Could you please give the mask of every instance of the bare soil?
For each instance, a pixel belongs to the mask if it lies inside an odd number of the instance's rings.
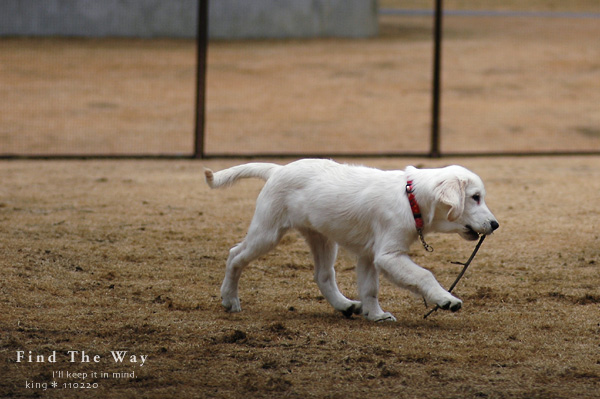
[[[0,109],[0,153],[28,155],[45,154],[75,155],[80,154],[190,154],[193,144],[195,81],[195,42],[188,40],[83,39],[69,38],[1,38],[0,43],[0,91],[4,105]]]
[[[208,101],[207,151],[215,153],[280,153],[425,152],[429,149],[431,94],[432,54],[430,18],[406,18],[390,16],[381,18],[381,35],[375,39],[360,41],[327,40],[309,41],[216,43],[210,50]],[[443,57],[442,152],[569,151],[600,149],[600,82],[600,55],[596,40],[600,27],[596,20],[498,18],[454,18],[446,18]]]
[[[489,205],[502,225],[487,241],[454,292],[464,300],[464,308],[457,314],[438,312],[423,321],[423,301],[383,281],[381,291],[382,307],[396,316],[399,322],[375,324],[359,318],[346,319],[326,303],[313,280],[309,250],[297,234],[289,234],[275,251],[249,266],[241,281],[242,314],[226,314],[220,306],[219,289],[229,248],[243,238],[262,182],[249,179],[228,190],[210,191],[203,182],[202,165],[218,170],[240,161],[5,161],[1,163],[0,210],[1,282],[0,292],[0,397],[206,397],[333,398],[378,397],[597,398],[600,390],[600,272],[600,236],[597,231],[600,160],[597,156],[560,158],[474,158],[431,160],[365,159],[364,164],[389,169],[403,168],[408,163],[429,167],[459,162],[481,175],[487,185]],[[433,271],[444,286],[449,286],[461,268],[448,262],[466,260],[474,246],[457,236],[434,235],[428,240],[436,249],[429,255],[416,243],[410,252],[415,261]],[[354,259],[342,251],[337,266],[340,289],[355,298]],[[136,355],[138,363],[114,363],[110,352],[120,350]],[[70,361],[68,351],[84,351],[90,362]],[[45,392],[26,383],[59,383]],[[17,361],[19,351],[32,354],[34,361]],[[98,384],[98,388],[74,388],[74,383]],[[55,364],[47,360],[54,350],[58,354]],[[139,362],[141,354],[149,356],[142,367]],[[114,373],[136,373],[120,379]],[[45,357],[45,363],[34,362],[39,354]]]
[[[323,39],[313,40],[212,41],[208,48],[206,148],[207,154],[292,153],[315,153],[327,155],[346,153],[425,153],[429,151],[432,61],[432,18],[426,17],[383,16],[379,37],[362,40]],[[0,108],[0,154],[191,154],[194,145],[195,49],[194,41],[156,40],[1,39],[0,44],[0,91],[4,106]],[[593,18],[446,17],[444,24],[443,59],[442,135],[441,150],[447,152],[600,151],[600,24]]]

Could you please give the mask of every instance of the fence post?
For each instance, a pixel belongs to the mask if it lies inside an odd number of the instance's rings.
[[[434,53],[433,66],[432,111],[431,134],[431,140],[430,157],[435,158],[440,157],[440,141],[439,132],[440,124],[441,76],[441,53],[442,27],[443,7],[442,0],[436,0],[435,7],[434,36]]]
[[[205,109],[206,77],[206,65],[208,41],[208,6],[209,0],[198,0],[197,37],[197,68],[196,109],[195,132],[194,158],[203,158],[205,154],[204,143],[205,145]]]

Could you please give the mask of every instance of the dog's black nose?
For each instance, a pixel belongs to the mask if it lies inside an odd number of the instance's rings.
[[[499,228],[499,224],[498,222],[494,220],[495,221],[491,221],[491,227],[493,231]]]

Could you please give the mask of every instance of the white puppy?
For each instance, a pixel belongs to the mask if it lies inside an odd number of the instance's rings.
[[[342,165],[329,160],[305,159],[284,166],[268,163],[249,163],[214,173],[210,169],[205,170],[206,182],[213,188],[229,186],[239,179],[252,177],[264,179],[266,183],[258,197],[254,216],[245,239],[230,250],[224,280],[221,287],[222,304],[230,312],[241,312],[238,294],[238,283],[243,269],[253,260],[273,249],[288,230],[295,228],[305,237],[314,257],[316,281],[323,295],[334,308],[349,317],[353,314],[361,314],[369,320],[395,320],[394,316],[382,310],[378,302],[379,272],[395,284],[423,297],[429,303],[454,311],[461,309],[462,301],[449,293],[437,282],[432,273],[415,264],[407,254],[410,246],[420,235],[415,223],[422,222],[422,234],[433,232],[456,233],[469,240],[476,240],[480,234],[490,234],[500,226],[484,202],[485,192],[483,183],[477,175],[460,166],[452,166],[436,169],[418,169],[410,166],[403,171],[385,171],[359,166]],[[348,299],[338,290],[334,268],[338,243],[357,256],[357,279],[360,302]],[[417,204],[411,208],[409,197]]]

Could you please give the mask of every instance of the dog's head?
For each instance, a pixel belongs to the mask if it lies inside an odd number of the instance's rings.
[[[454,232],[458,233],[467,240],[476,240],[480,234],[490,234],[499,227],[498,222],[485,203],[485,190],[482,180],[474,173],[460,166],[451,166],[439,169],[433,190],[434,200],[437,215],[435,219],[437,230],[445,232]]]

